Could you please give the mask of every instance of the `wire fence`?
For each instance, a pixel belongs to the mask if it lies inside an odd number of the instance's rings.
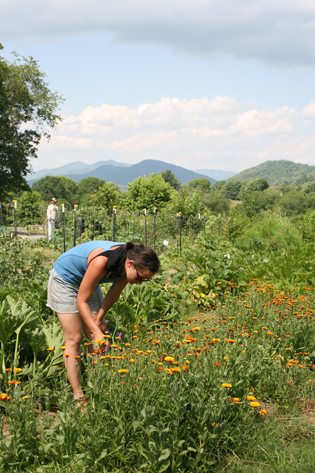
[[[111,209],[106,209],[99,207],[80,208],[76,205],[68,210],[61,206],[58,211],[53,239],[59,243],[63,251],[84,241],[100,239],[115,241],[131,241],[142,242],[153,247],[159,252],[168,247],[176,247],[180,253],[184,246],[190,246],[200,232],[204,231],[209,215],[203,215],[199,213],[195,215],[186,215],[182,213],[170,214],[164,211],[159,212],[158,209],[129,212],[115,207]],[[42,207],[34,209],[18,208],[16,202],[8,204],[0,204],[0,233],[9,234],[13,237],[20,234],[30,235],[47,238],[46,208]],[[214,230],[217,236],[221,236],[225,221],[219,215],[216,219],[216,224]]]

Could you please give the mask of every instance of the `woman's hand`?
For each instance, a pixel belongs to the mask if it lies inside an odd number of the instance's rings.
[[[101,321],[97,321],[97,324],[101,331],[105,334],[108,330],[107,322],[103,320],[99,320]]]

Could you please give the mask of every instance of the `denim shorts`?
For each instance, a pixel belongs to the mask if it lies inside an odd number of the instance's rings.
[[[77,299],[79,288],[69,283],[59,276],[59,275],[54,268],[50,271],[50,275],[48,283],[47,306],[56,312],[61,314],[66,313],[79,313],[77,306]],[[103,298],[101,290],[98,285],[88,302],[88,304],[92,312],[98,312],[103,302]]]

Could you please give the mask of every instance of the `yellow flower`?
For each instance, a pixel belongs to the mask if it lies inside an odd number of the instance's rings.
[[[247,401],[255,401],[256,399],[256,397],[251,395],[247,395],[249,396],[246,396]]]
[[[196,326],[192,328],[192,331],[199,331],[202,329],[198,326]]]
[[[23,369],[21,368],[16,367],[16,369],[15,367],[13,371],[16,373],[19,373],[23,371]]]
[[[135,363],[136,360],[133,358],[132,358],[128,361],[131,363]]]
[[[254,408],[256,408],[260,407],[260,403],[256,401],[253,401],[249,403],[250,406]]]
[[[176,366],[172,368],[171,367],[171,371],[174,373],[175,372],[179,372],[177,373],[181,372],[181,371],[180,367]]]
[[[55,347],[49,347],[48,346],[47,351],[52,352],[55,350]]]
[[[0,401],[6,401],[10,399],[10,396],[6,393],[0,393]]]
[[[175,361],[174,357],[170,356],[166,356],[164,359],[164,361],[171,363],[173,363]]]
[[[222,383],[221,386],[223,388],[232,388],[232,384],[228,383]]]
[[[120,374],[125,374],[129,372],[129,370],[127,369],[119,369],[118,372]]]
[[[21,397],[23,398],[21,399],[26,400],[30,398],[30,396],[29,395],[25,395]]]

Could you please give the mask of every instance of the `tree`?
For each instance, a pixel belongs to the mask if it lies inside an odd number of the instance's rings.
[[[202,192],[208,192],[210,191],[212,186],[210,182],[207,178],[197,178],[188,182],[187,187],[194,190]]]
[[[105,181],[102,179],[94,177],[89,177],[82,179],[79,183],[79,189],[81,197],[82,198],[83,198],[88,195],[86,194],[91,194],[97,191],[104,185]]]
[[[101,207],[109,210],[113,208],[113,206],[120,204],[121,193],[120,189],[115,183],[109,182],[104,182],[103,180],[103,185],[95,192],[87,196],[84,202],[87,205],[95,207]]]
[[[145,208],[151,211],[154,207],[159,208],[165,207],[166,203],[170,201],[172,196],[175,191],[169,183],[165,182],[161,174],[151,174],[151,175],[139,177],[132,182],[128,184],[128,190],[126,196],[126,206],[133,210],[142,210]]]
[[[168,169],[162,172],[161,173],[161,174],[165,182],[169,183],[175,190],[179,190],[181,188],[181,184],[172,171]]]
[[[56,197],[59,202],[64,201],[67,203],[74,204],[79,202],[79,186],[77,182],[68,177],[62,176],[47,176],[40,179],[33,184],[32,189],[38,191],[42,197],[45,201],[49,202],[52,197]]]
[[[40,193],[36,191],[26,191],[21,194],[17,200],[17,218],[20,225],[25,226],[35,224],[41,224],[45,221],[46,215],[46,209],[42,205],[42,198]]]
[[[255,192],[262,191],[266,190],[269,186],[269,185],[266,179],[262,178],[254,178],[256,179],[249,180],[244,186],[244,191],[247,192]]]
[[[304,193],[307,194],[314,194],[315,192],[315,181],[312,181],[308,183],[304,188]]]
[[[44,79],[46,75],[40,71],[37,62],[32,58],[25,58],[15,54],[13,64],[0,56],[0,188],[0,198],[5,199],[10,191],[16,192],[28,188],[24,177],[32,170],[30,160],[37,157],[37,149],[42,136],[49,138],[48,128],[55,126],[60,118],[56,113],[61,97],[50,91]],[[4,47],[0,43],[0,51]]]
[[[232,200],[240,200],[240,192],[242,185],[241,181],[235,180],[230,180],[225,183],[223,192],[225,197]]]

